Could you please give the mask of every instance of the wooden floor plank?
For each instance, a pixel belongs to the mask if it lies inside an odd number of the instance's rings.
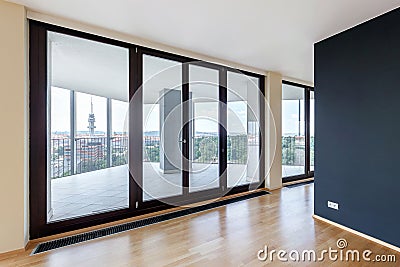
[[[395,266],[399,263],[333,262],[326,258],[324,262],[281,262],[277,259],[272,262],[263,262],[257,259],[257,252],[266,245],[271,249],[291,251],[295,249],[300,251],[313,249],[319,251],[331,247],[337,250],[336,243],[337,239],[342,238],[346,239],[348,243],[348,249],[370,250],[377,254],[395,255],[399,262],[400,255],[395,251],[324,222],[312,219],[313,209],[313,183],[303,186],[273,191],[271,194],[247,200],[199,213],[167,221],[111,236],[86,242],[36,255],[30,256],[33,246],[29,247],[27,251],[16,253],[0,260],[0,266],[152,266],[263,266],[267,265],[272,266]]]

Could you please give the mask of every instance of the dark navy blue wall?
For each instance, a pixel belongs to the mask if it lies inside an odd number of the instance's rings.
[[[318,43],[314,45],[315,61],[315,135],[315,214],[400,247],[400,8],[383,15]],[[339,202],[339,211],[327,208],[327,200]]]

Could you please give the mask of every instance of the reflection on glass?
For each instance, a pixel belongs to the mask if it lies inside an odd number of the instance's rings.
[[[180,144],[182,127],[181,102],[182,68],[181,63],[147,55],[143,55],[143,62],[143,156],[143,201],[174,196],[182,194],[182,157]]]
[[[311,91],[310,94],[310,171],[314,171],[314,144],[315,136],[314,132],[315,126],[315,108],[314,103],[315,105],[314,96],[314,91]]]
[[[219,187],[219,157],[218,153],[219,147],[218,136],[219,80],[219,70],[206,68],[201,66],[189,65],[189,97],[190,129],[189,137],[190,165],[189,192],[200,191]]]
[[[128,200],[127,131],[118,126],[117,132],[124,135],[125,141],[116,140],[111,134],[112,127],[126,118],[126,111],[112,108],[112,103],[128,103],[128,53],[127,49],[49,31],[48,36],[49,79],[48,102],[49,117],[48,124],[48,188],[47,203],[48,221],[63,220],[128,207]],[[111,126],[113,119],[115,123]]]
[[[111,101],[111,112],[112,116],[111,121],[111,138],[110,143],[112,156],[110,160],[112,166],[118,166],[128,164],[128,128],[128,123],[129,119],[128,114],[129,104],[130,103],[113,99]]]
[[[282,87],[282,173],[283,177],[288,177],[298,175],[305,174],[305,127],[304,104],[305,92],[304,88],[283,84]]]
[[[227,112],[227,179],[228,187],[240,186],[246,184],[255,183],[260,181],[259,170],[260,144],[259,140],[260,136],[259,119],[260,110],[259,101],[260,101],[258,88],[259,84],[258,78],[251,77],[238,73],[228,72]]]

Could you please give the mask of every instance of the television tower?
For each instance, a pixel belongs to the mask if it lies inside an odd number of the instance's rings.
[[[94,124],[95,122],[95,116],[93,112],[93,106],[92,97],[91,99],[91,113],[89,114],[88,121],[89,124],[87,128],[89,129],[90,136],[93,137],[94,135],[94,131],[96,127]]]

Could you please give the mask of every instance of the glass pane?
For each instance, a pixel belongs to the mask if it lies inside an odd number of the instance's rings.
[[[288,177],[298,175],[305,174],[305,127],[304,104],[304,100],[305,88],[284,84],[282,86],[282,173],[283,177]]]
[[[75,110],[76,126],[75,145],[75,169],[77,174],[95,171],[106,168],[107,164],[107,98],[95,96],[83,93],[75,93],[75,100],[76,105]]]
[[[51,118],[58,118],[57,120],[53,120],[50,126],[51,137],[50,144],[50,151],[51,155],[50,160],[50,178],[59,178],[70,175],[71,171],[71,137],[70,126],[68,123],[70,120],[70,99],[71,95],[69,90],[56,87],[51,87],[51,103],[57,103],[57,105],[51,104]]]
[[[181,172],[182,156],[180,144],[182,127],[181,104],[182,67],[181,63],[147,55],[143,55],[143,62],[143,145],[144,149],[143,154],[143,201],[174,196],[182,194],[182,176]]]
[[[314,135],[315,123],[315,119],[314,121],[315,115],[315,108],[314,103],[315,105],[314,96],[314,91],[311,91],[310,94],[310,171],[314,171],[314,143],[315,137],[314,139],[315,133]]]
[[[227,112],[227,179],[228,187],[240,186],[246,184],[255,183],[260,181],[259,170],[260,144],[259,140],[260,136],[259,120],[260,108],[259,104],[260,100],[259,95],[259,79],[238,73],[228,72]]]
[[[62,220],[82,216],[128,207],[128,180],[129,174],[127,166],[127,130],[122,126],[118,126],[117,132],[124,136],[123,141],[113,139],[111,135],[112,119],[118,124],[126,118],[126,112],[115,111],[112,115],[112,103],[116,101],[127,103],[128,99],[128,53],[127,49],[53,32],[48,32],[48,56],[49,76],[48,127],[48,190],[47,203],[48,221]],[[124,158],[116,164],[113,157]]]
[[[219,71],[217,70],[193,65],[189,65],[189,72],[190,91],[189,95],[190,103],[189,112],[191,117],[189,139],[190,163],[189,193],[219,187],[219,148],[218,135],[219,81]]]
[[[128,115],[129,103],[127,102],[112,99],[111,104],[111,112],[112,116],[111,123],[111,143],[110,141],[111,149],[111,166],[119,166],[123,165],[128,164],[128,125],[129,119]]]

